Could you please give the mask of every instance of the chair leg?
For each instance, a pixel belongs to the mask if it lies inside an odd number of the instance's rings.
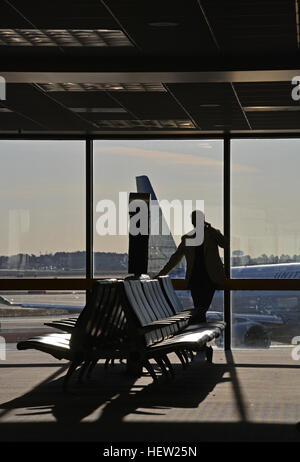
[[[154,382],[157,382],[158,379],[153,367],[149,361],[149,360],[146,359],[143,364],[143,365],[150,374],[153,379]]]
[[[107,369],[109,365],[114,366],[115,364],[115,358],[110,358],[106,359],[104,367]]]
[[[182,354],[186,362],[187,367],[189,364],[189,358],[187,352],[184,350],[182,350]]]
[[[126,370],[129,375],[138,377],[142,375],[143,363],[139,353],[137,352],[132,352],[128,355],[126,363]]]
[[[174,368],[173,367],[167,355],[164,355],[162,358],[163,362],[164,361],[168,368],[171,378],[174,378],[175,376]]]
[[[68,391],[68,384],[71,377],[77,368],[82,362],[81,360],[77,360],[72,362],[71,363],[68,370],[63,382],[63,391],[66,392]]]
[[[169,375],[164,362],[162,358],[155,358],[155,360],[161,369],[164,376],[168,378]]]
[[[87,378],[89,379],[91,378],[93,369],[94,369],[98,362],[98,360],[95,360],[91,361],[91,362],[89,366],[87,374]]]
[[[85,372],[86,372],[89,367],[90,363],[90,361],[86,361],[81,367],[78,378],[78,383],[83,383],[84,379]]]
[[[194,356],[195,356],[192,350],[186,350],[188,355],[189,355],[190,359],[190,361],[193,361],[194,360]]]
[[[213,348],[210,346],[206,346],[205,349],[206,358],[209,363],[212,363],[213,353]]]
[[[176,351],[175,352],[175,353],[181,362],[182,363],[182,367],[185,369],[187,366],[185,360],[183,356],[179,350],[178,350]]]

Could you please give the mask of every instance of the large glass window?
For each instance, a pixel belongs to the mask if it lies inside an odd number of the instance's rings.
[[[223,170],[223,142],[218,140],[197,141],[183,140],[146,140],[134,141],[124,140],[120,141],[104,140],[94,141],[94,200],[95,204],[104,199],[110,200],[119,205],[119,192],[137,192],[136,178],[143,175],[147,176],[159,201],[165,199],[171,202],[177,199],[183,204],[183,200],[192,200],[195,206],[197,200],[204,200],[206,218],[212,225],[221,230],[223,226],[222,180]],[[95,232],[94,247],[95,252],[109,252],[126,253],[128,249],[128,235],[111,235],[101,236]],[[180,235],[176,231],[172,221],[171,231],[177,245],[180,241]],[[101,214],[95,211],[95,223]],[[104,270],[106,262],[102,262]]]
[[[95,215],[94,260],[96,277],[126,276],[128,272],[128,235],[119,235],[119,213],[124,204],[120,203],[119,197],[120,192],[127,193],[137,191],[136,177],[148,177],[157,199],[171,201],[178,200],[184,208],[184,201],[192,201],[192,209],[196,207],[196,200],[204,201],[204,209],[206,221],[210,222],[214,227],[223,231],[223,140],[99,140],[94,142],[94,189]],[[176,228],[175,220],[171,219],[170,224],[171,237],[175,242],[157,242],[150,250],[150,258],[155,259],[155,272],[160,270],[179,244],[181,235],[185,232],[182,225],[181,232]],[[99,235],[97,224],[103,215],[104,208],[99,207],[99,201],[108,200],[116,204],[117,220],[117,232],[110,235]],[[221,292],[212,304],[211,311],[216,309],[223,314],[223,297]],[[179,293],[185,306],[189,306],[191,302],[189,293],[185,291]],[[184,266],[170,273],[172,277],[184,277]],[[139,191],[144,191],[146,183],[142,181],[139,187]],[[223,257],[223,252],[221,248],[220,253]]]
[[[152,192],[159,201],[171,203],[170,238],[150,240],[148,273],[156,275],[179,244],[181,235],[188,231],[184,218],[188,208],[195,209],[201,203],[207,221],[223,232],[223,140],[142,140],[94,140],[94,277],[125,277],[128,272],[128,252],[129,236],[123,220],[128,218],[127,202],[129,192]],[[0,243],[0,278],[38,278],[85,277],[85,141],[52,141],[0,140],[0,160],[2,175],[0,185],[1,200]],[[297,194],[300,139],[232,139],[231,144],[231,182],[232,186],[231,223],[231,278],[300,278],[300,223]],[[262,347],[289,343],[300,328],[300,291],[234,291],[232,295],[232,345],[238,347]],[[14,293],[1,292],[0,316],[8,306],[34,305],[52,305],[53,293]],[[84,292],[58,293],[61,306],[77,303],[84,305]],[[211,318],[223,315],[223,292],[217,290],[209,311]],[[113,204],[114,226],[105,234],[103,216],[108,204]],[[169,274],[172,278],[184,277],[185,265],[184,261]],[[172,205],[177,201],[182,207],[181,223],[176,222]],[[178,291],[185,308],[191,306],[192,302],[188,291]]]
[[[81,310],[85,306],[86,296],[85,291],[42,291],[32,291],[28,290],[18,291],[0,291],[0,337],[5,340],[7,349],[15,349],[17,342],[38,335],[42,335],[46,333],[63,332],[44,324],[60,319],[73,318],[77,318]]]
[[[0,162],[1,170],[0,193],[1,197],[0,208],[0,277],[68,277],[85,276],[85,141],[29,141],[23,140],[13,141],[0,141]]]
[[[237,139],[232,141],[232,225],[231,229],[232,243],[232,277],[240,277],[235,267],[240,266],[287,264],[300,262],[300,221],[298,191],[300,160],[300,139]],[[251,277],[281,277],[280,266],[276,266],[273,271],[254,271]],[[282,271],[286,271],[285,267]]]
[[[28,141],[24,140],[14,141],[0,141],[0,162],[1,170],[0,193],[0,278],[54,278],[85,277],[85,141]],[[20,291],[2,290],[0,294],[0,336],[5,339],[8,348],[15,348],[16,343],[20,340],[49,331],[54,332],[53,328],[48,327],[43,324],[59,317],[76,317],[85,303],[85,291]]]
[[[300,278],[300,220],[298,200],[298,178],[300,163],[300,139],[233,139],[232,144],[232,202],[231,235],[232,239],[231,274],[232,278],[269,278],[273,279]],[[274,291],[237,291],[232,293],[233,345],[240,346],[240,338],[247,336],[248,346],[278,345],[291,342],[295,332],[300,332],[300,292]]]

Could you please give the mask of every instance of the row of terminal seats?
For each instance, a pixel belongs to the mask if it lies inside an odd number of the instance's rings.
[[[81,382],[85,376],[90,377],[92,370],[100,359],[104,359],[106,365],[117,359],[126,360],[128,372],[137,376],[141,375],[144,366],[156,382],[157,375],[153,366],[154,359],[164,376],[174,377],[174,370],[168,356],[169,353],[175,353],[185,367],[198,351],[205,351],[207,361],[212,362],[212,348],[207,344],[219,336],[225,327],[223,322],[204,323],[193,325],[191,321],[193,310],[184,310],[168,276],[164,276],[157,279],[99,280],[95,282],[85,307],[78,317],[59,320],[46,324],[60,331],[29,339],[18,343],[17,348],[21,350],[32,348],[48,353],[58,359],[66,359],[71,362],[64,380],[64,389],[66,391],[71,374],[80,366],[79,378]]]

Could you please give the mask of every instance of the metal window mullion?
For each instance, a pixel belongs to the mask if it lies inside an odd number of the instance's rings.
[[[223,215],[224,222],[224,235],[227,241],[227,245],[224,250],[224,263],[226,278],[230,278],[230,257],[231,251],[230,247],[231,215],[231,166],[230,137],[226,136],[224,139],[224,157],[223,172],[224,176],[223,183],[223,190],[224,216]],[[224,290],[224,320],[226,324],[224,339],[224,350],[231,350],[231,294],[230,290]]]
[[[94,267],[93,260],[93,138],[86,138],[86,279],[93,278]]]

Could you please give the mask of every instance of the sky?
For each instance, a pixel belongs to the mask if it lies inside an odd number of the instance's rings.
[[[1,196],[0,209],[1,214],[0,229],[0,255],[10,255],[18,253],[38,254],[85,250],[85,141],[0,141],[0,161],[1,171],[0,192]],[[96,211],[96,204],[103,199],[113,200],[118,207],[118,192],[136,192],[135,179],[136,175],[148,175],[159,200],[192,200],[204,200],[205,219],[222,231],[223,225],[222,205],[223,195],[223,142],[219,140],[116,140],[97,140],[94,145],[94,183],[95,225],[101,214]],[[263,254],[300,254],[300,218],[298,212],[298,189],[300,165],[300,140],[254,140],[232,140],[232,250],[240,250],[254,257]],[[99,236],[95,230],[94,247],[96,251],[128,252],[128,236]],[[179,242],[180,236],[175,234],[175,242]]]

